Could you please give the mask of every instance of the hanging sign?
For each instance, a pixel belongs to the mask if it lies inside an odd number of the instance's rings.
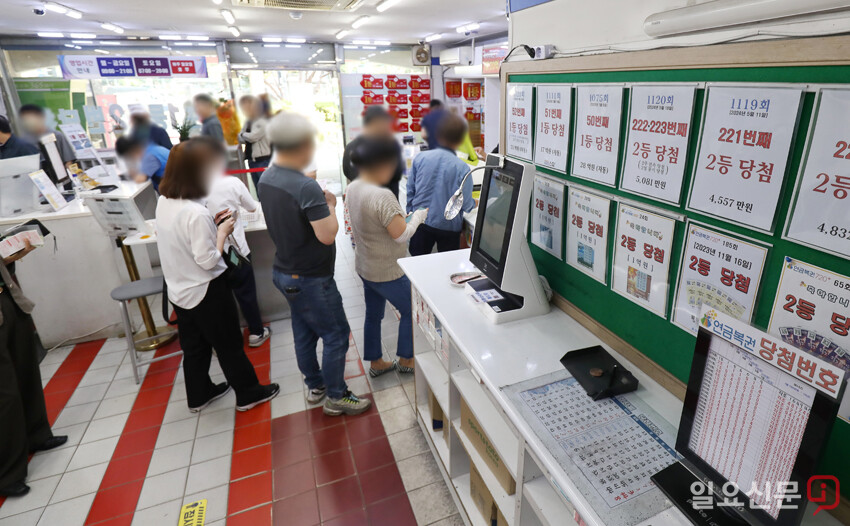
[[[482,74],[487,75],[495,75],[499,74],[500,67],[509,50],[508,45],[498,45],[500,46],[484,47],[482,51]]]
[[[786,256],[771,317],[768,332],[779,336],[787,343],[810,352],[845,370],[850,370],[850,278]]]
[[[612,290],[660,316],[666,317],[669,282],[669,268],[673,238],[676,224],[674,219],[620,203],[619,207],[615,243]]]
[[[802,88],[736,87],[715,87],[707,89],[707,100],[700,146],[688,206],[693,209],[719,218],[769,232],[772,228],[802,99]]]
[[[102,78],[99,70],[96,56],[86,55],[79,56],[73,55],[59,55],[58,58],[63,77],[65,79],[93,79]]]
[[[846,257],[850,257],[850,172],[850,138],[846,131],[847,123],[850,118],[850,90],[822,89],[815,113],[813,130],[801,171],[800,182],[787,233],[788,238]]]
[[[567,244],[566,253],[567,263],[604,284],[607,282],[607,258],[610,208],[611,200],[571,187],[569,191],[568,211]]]
[[[566,169],[570,130],[569,126],[571,115],[571,87],[562,85],[537,85],[537,94],[535,151],[535,164],[564,173]]]
[[[615,186],[618,155],[623,88],[619,86],[578,86],[576,98],[576,124],[573,150],[572,175],[611,186]]]
[[[98,69],[101,77],[132,77],[136,75],[133,60],[128,57],[97,57]]]
[[[205,57],[191,57],[173,58],[169,58],[172,77],[181,77],[204,78],[208,78],[207,66]]]
[[[694,105],[695,86],[684,86],[645,85],[633,87],[631,93],[630,115],[628,120],[625,159],[620,187],[625,190],[670,203],[679,204],[684,175],[686,157],[691,131],[691,123]]]
[[[532,105],[533,87],[529,84],[517,84],[509,83],[507,96],[506,149],[507,155],[530,161],[533,155],[531,130],[532,126]]]
[[[134,57],[133,61],[135,65],[137,76],[144,77],[167,77],[171,76],[171,72],[169,64],[169,59],[164,57]]]
[[[564,185],[543,177],[535,177],[534,193],[531,228],[531,242],[562,261],[562,235],[563,215]]]
[[[672,319],[673,323],[696,335],[698,328],[698,317],[703,305],[708,305],[725,314],[745,322],[751,319],[768,250],[762,246],[690,223],[687,235],[677,288],[676,301]]]

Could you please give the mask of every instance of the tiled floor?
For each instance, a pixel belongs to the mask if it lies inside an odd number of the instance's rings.
[[[288,319],[272,323],[273,337],[264,347],[247,351],[261,380],[280,382],[282,393],[269,404],[246,413],[235,413],[235,396],[231,393],[198,414],[188,412],[179,357],[149,366],[141,386],[134,383],[123,340],[98,341],[51,351],[41,364],[49,415],[56,434],[69,434],[69,442],[60,449],[33,455],[29,468],[30,495],[0,503],[0,526],[90,526],[176,525],[182,504],[207,499],[207,526],[320,525],[458,525],[463,524],[413,414],[413,376],[390,373],[373,380],[363,372],[369,367],[361,361],[365,307],[361,284],[353,270],[354,256],[347,238],[338,239],[337,281],[353,332],[345,375],[350,388],[375,400],[375,408],[358,417],[325,418],[320,407],[307,407],[303,382],[296,366],[291,328]],[[383,346],[388,357],[394,355],[397,318],[388,307]],[[214,380],[224,380],[214,359]]]

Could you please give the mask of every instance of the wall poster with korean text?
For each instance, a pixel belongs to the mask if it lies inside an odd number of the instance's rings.
[[[576,114],[571,175],[610,186],[615,186],[620,142],[620,125],[622,112],[623,86],[617,85],[579,85],[576,90]]]
[[[537,165],[563,173],[566,172],[569,147],[571,111],[571,85],[536,85],[536,115],[535,152],[534,161]]]
[[[568,264],[604,284],[607,283],[607,258],[609,231],[609,220],[611,200],[585,191],[574,186],[570,186],[568,192],[568,218],[566,255]]]
[[[532,117],[533,95],[534,88],[532,84],[522,84],[508,83],[507,87],[506,130],[506,154],[523,160],[532,161],[533,156],[532,137]]]

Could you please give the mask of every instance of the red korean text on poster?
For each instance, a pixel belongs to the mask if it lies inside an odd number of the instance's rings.
[[[414,132],[419,132],[422,130],[421,123],[421,119],[417,119],[413,118],[410,125],[410,130]]]
[[[445,94],[447,98],[460,98],[462,95],[462,81],[445,81]]]
[[[375,93],[369,90],[364,90],[361,99],[364,105],[376,105],[384,103],[384,98],[383,94]]]
[[[408,89],[408,81],[404,78],[400,78],[396,75],[387,75],[386,84],[387,89],[393,89],[397,90],[404,89]]]
[[[430,109],[419,106],[412,106],[410,110],[410,117],[419,119],[423,117],[428,114],[429,110]]]
[[[184,60],[170,59],[171,65],[172,73],[175,74],[196,75],[195,61],[191,60]]]
[[[476,101],[481,99],[482,93],[482,84],[478,82],[467,82],[463,84],[463,97],[468,101]]]
[[[409,125],[407,121],[396,121],[394,124],[394,128],[396,132],[408,132],[409,130]]]
[[[401,107],[394,105],[390,105],[388,111],[394,118],[399,119],[405,119],[409,118],[409,112],[407,108]],[[389,103],[392,104],[392,102]]]
[[[364,89],[384,89],[384,82],[383,78],[379,77],[375,77],[371,75],[363,75],[360,84]]]
[[[409,99],[411,104],[426,104],[430,103],[431,99],[430,93],[426,92],[412,90]]]
[[[411,75],[409,84],[411,89],[415,89],[430,90],[431,86],[431,82],[430,78],[416,75]]]
[[[386,102],[389,104],[408,104],[408,94],[400,93],[394,90],[389,90],[386,97]]]

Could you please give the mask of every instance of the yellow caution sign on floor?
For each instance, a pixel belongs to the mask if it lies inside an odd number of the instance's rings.
[[[181,508],[178,526],[204,526],[207,503],[206,498],[198,501],[186,504]]]

